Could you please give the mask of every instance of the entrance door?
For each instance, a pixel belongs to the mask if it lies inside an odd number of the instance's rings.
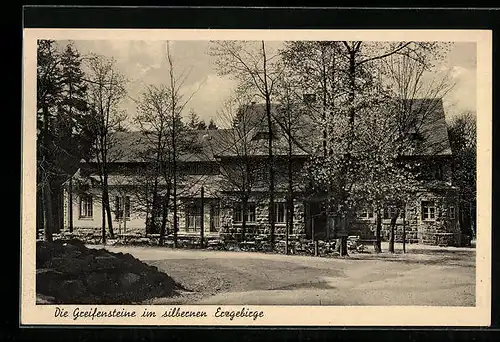
[[[314,237],[315,240],[325,240],[329,237],[328,230],[328,225],[326,212],[322,202],[309,202],[305,204],[306,230],[306,238],[311,239]]]

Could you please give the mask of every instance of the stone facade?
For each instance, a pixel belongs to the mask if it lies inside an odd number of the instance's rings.
[[[403,225],[405,230],[406,242],[436,245],[459,245],[461,241],[461,233],[458,221],[458,209],[457,196],[453,191],[443,192],[423,191],[407,206],[405,220],[401,217],[397,219],[395,229],[395,242],[401,242],[403,238]],[[240,239],[242,232],[242,224],[234,222],[235,215],[233,206],[229,204],[221,206],[219,210],[218,223],[216,229],[211,228],[211,217],[210,206],[220,202],[216,199],[205,199],[204,216],[204,236],[209,237],[219,237],[229,239]],[[80,198],[79,194],[73,194],[73,225],[75,234],[87,240],[94,238],[99,239],[102,235],[101,227],[102,217],[102,211],[99,193],[95,189],[89,193],[93,196],[92,217],[80,217]],[[115,236],[137,236],[146,237],[146,214],[137,209],[132,195],[130,217],[125,220],[116,218],[113,214],[113,225]],[[251,240],[259,236],[268,236],[270,232],[268,201],[257,198],[251,198],[249,202],[255,203],[255,221],[247,222],[246,239]],[[294,223],[289,235],[289,239],[304,239],[306,235],[305,203],[300,200],[294,200]],[[353,219],[348,235],[358,235],[364,240],[375,240],[375,217],[368,219]],[[200,236],[200,229],[188,229],[185,206],[180,201],[178,217],[179,229],[178,236]],[[284,239],[286,231],[286,215],[285,222],[275,222],[275,236],[276,240]],[[390,219],[385,217],[382,221],[382,228],[381,235],[383,240],[388,240],[390,231]],[[434,208],[432,217],[424,217],[422,211],[424,202],[431,202]],[[65,193],[65,223],[64,228],[67,233],[69,227],[69,208],[68,197]],[[172,232],[173,216],[170,212],[167,222],[167,231]],[[121,193],[116,189],[110,189],[110,199]],[[283,198],[278,197],[275,203],[282,203],[286,207]]]
[[[395,231],[395,242],[402,242],[403,236],[403,228],[405,232],[406,242],[413,243],[419,243],[433,245],[441,245],[456,246],[460,245],[462,237],[458,219],[458,199],[457,194],[451,187],[445,191],[422,191],[406,208],[406,215],[404,221],[402,215],[396,220]],[[363,239],[370,240],[375,239],[375,232],[376,226],[375,217],[368,219],[360,219],[354,220],[349,234],[354,235],[358,235]],[[382,224],[381,235],[383,240],[388,241],[391,227],[390,222],[390,218],[382,218]],[[425,202],[432,204],[433,215],[425,215],[423,212]]]

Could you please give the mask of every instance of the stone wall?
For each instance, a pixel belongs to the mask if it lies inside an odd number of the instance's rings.
[[[262,200],[256,203],[255,214],[255,222],[247,222],[247,227],[245,237],[249,240],[253,239],[259,236],[269,235],[270,230],[268,201]],[[242,233],[241,223],[235,224],[233,221],[233,210],[231,207],[221,208],[221,223],[220,236],[229,239],[233,238],[237,239]],[[297,238],[301,238],[305,237],[304,208],[303,202],[299,201],[295,201],[294,206],[294,221],[292,230],[290,236]],[[275,235],[276,239],[284,239],[286,232],[286,222],[284,223],[275,223]],[[278,202],[283,202],[282,198],[275,201]]]
[[[460,245],[461,239],[461,234],[458,219],[458,208],[457,197],[453,192],[443,194],[428,192],[421,192],[413,201],[407,205],[406,212],[406,218],[404,223],[405,229],[406,241],[410,243],[419,243],[433,245],[441,245],[456,246]],[[375,218],[370,219],[362,219],[354,220],[349,231],[349,235],[358,235],[363,239],[370,240],[375,239],[375,231],[376,227]],[[424,219],[422,212],[422,201],[430,201],[435,203],[435,217],[432,219]],[[382,219],[381,237],[385,241],[389,240],[391,226],[390,219]],[[395,242],[402,242],[403,236],[403,218],[398,218],[396,222],[395,231]],[[451,206],[455,208],[455,216],[454,218],[449,215]]]

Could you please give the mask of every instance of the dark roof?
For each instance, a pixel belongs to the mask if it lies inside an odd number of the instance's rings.
[[[407,110],[411,113],[410,115],[415,121],[415,133],[419,134],[421,138],[421,143],[417,145],[413,155],[452,155],[445,118],[443,103],[441,99],[414,99],[416,100],[407,101]]]
[[[187,148],[180,152],[179,160],[196,162],[213,160],[217,157],[227,157],[242,156],[240,152],[246,141],[248,154],[256,156],[266,156],[268,149],[268,142],[265,136],[269,133],[264,104],[251,104],[251,115],[246,116],[245,128],[244,132],[237,126],[229,129],[205,130],[190,131],[186,133]],[[421,139],[411,155],[451,155],[451,150],[448,137],[443,105],[441,100],[425,99],[417,99],[407,103],[407,107],[415,124],[415,131]],[[113,138],[116,142],[110,152],[110,161],[119,163],[138,162],[145,161],[144,153],[153,146],[152,137],[138,131],[114,133]],[[292,145],[293,155],[298,156],[309,155],[314,127],[305,119],[302,125],[297,128],[294,133],[295,138]],[[283,126],[279,124],[280,108],[274,104],[270,107],[274,122],[272,131],[276,138],[273,145],[275,155],[286,155],[288,146]],[[247,132],[246,136],[241,133]]]

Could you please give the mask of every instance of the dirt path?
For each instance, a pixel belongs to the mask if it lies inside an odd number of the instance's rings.
[[[110,251],[128,253],[164,271],[191,291],[175,298],[151,300],[151,304],[235,304],[274,305],[278,304],[305,305],[428,305],[473,306],[475,302],[475,254],[473,249],[454,249],[418,248],[415,245],[409,254],[353,254],[347,259],[237,252],[183,250],[149,247],[107,247]]]

